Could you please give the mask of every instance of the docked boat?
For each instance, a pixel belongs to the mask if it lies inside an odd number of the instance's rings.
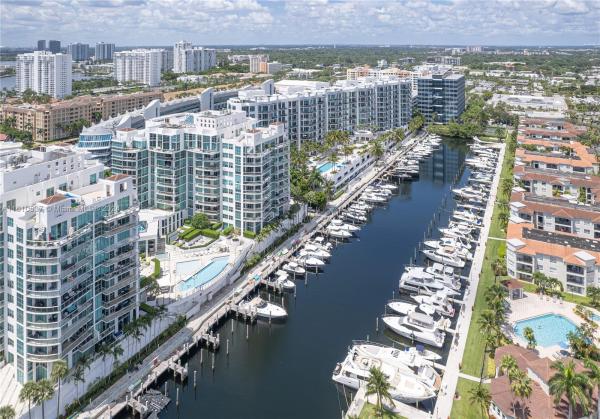
[[[453,317],[455,313],[454,306],[450,302],[447,295],[443,292],[439,292],[431,295],[414,295],[410,297],[419,304],[426,304],[434,308],[437,313],[444,316]]]
[[[446,247],[433,250],[427,250],[429,249],[422,250],[423,254],[428,258],[436,262],[437,262],[454,267],[461,268],[465,267],[465,262],[455,251],[454,249]]]
[[[282,269],[287,272],[296,275],[304,275],[306,272],[306,270],[296,262],[290,261],[282,266]]]
[[[335,218],[336,219],[332,219],[328,227],[327,228],[339,229],[346,230],[350,232],[356,232],[360,231],[360,227],[345,223],[341,219]]]
[[[345,230],[333,227],[334,228],[329,228],[331,227],[330,225],[327,229],[329,235],[332,237],[340,239],[347,239],[352,237],[352,233],[347,230]]]
[[[298,262],[306,268],[319,268],[324,266],[325,262],[318,258],[309,256],[305,256],[298,259]]]
[[[405,268],[405,272],[400,279],[405,279],[408,284],[418,285],[423,284],[433,288],[439,289],[446,288],[456,291],[461,290],[461,285],[460,280],[453,275],[440,274],[436,274],[432,272],[428,272],[426,268],[419,266],[410,266]]]
[[[445,339],[445,333],[439,329],[449,324],[448,319],[442,319],[437,322],[431,317],[421,313],[412,312],[405,316],[392,316],[394,315],[383,316],[383,321],[387,327],[399,335],[409,338],[414,341],[418,341],[436,347],[442,347]]]
[[[392,365],[382,362],[378,359],[357,353],[356,351],[349,351],[346,357],[342,362],[337,364],[332,375],[332,380],[349,388],[356,390],[366,385],[370,377],[370,370],[377,367],[385,375],[390,386],[389,392],[392,399],[407,403],[415,403],[432,398],[436,394],[433,387],[423,382],[418,376],[411,372],[407,372]]]
[[[387,305],[388,308],[395,313],[400,314],[406,315],[412,312],[416,311],[416,312],[420,311],[428,315],[433,316],[436,312],[435,307],[425,303],[421,303],[417,305],[402,301],[390,301]]]
[[[294,282],[289,279],[289,275],[286,271],[282,270],[277,270],[275,273],[276,277],[275,281],[278,286],[282,289],[286,291],[292,291],[294,290],[296,286]]]
[[[379,195],[372,194],[368,193],[363,193],[362,197],[365,201],[373,203],[379,204],[387,202],[387,199]]]
[[[316,257],[320,259],[327,259],[331,257],[331,253],[319,246],[313,244],[307,243],[300,252],[301,257],[306,255]]]
[[[250,301],[244,301],[239,303],[239,309],[242,311],[246,310],[248,312],[255,312],[258,317],[265,319],[269,319],[274,320],[283,319],[287,317],[287,311],[282,307],[272,303],[259,298],[257,302],[256,300]]]

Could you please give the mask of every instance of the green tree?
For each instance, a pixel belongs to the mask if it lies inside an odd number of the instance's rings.
[[[496,282],[497,281],[497,277],[500,276],[506,275],[506,267],[505,262],[503,259],[497,258],[492,263],[492,270],[494,271],[495,281]]]
[[[57,401],[57,417],[61,416],[60,415],[60,403],[61,387],[62,383],[66,378],[68,374],[68,366],[65,360],[59,360],[52,363],[51,378],[52,381],[58,384]]]
[[[105,361],[107,357],[112,355],[112,347],[107,343],[103,343],[98,349],[98,353],[101,357],[103,366],[103,376],[106,376],[105,371]]]
[[[586,293],[590,300],[590,305],[594,307],[595,308],[600,309],[600,288],[592,286],[588,286],[586,289]]]
[[[71,378],[76,386],[76,396],[78,400],[78,404],[79,402],[79,383],[81,383],[85,382],[85,368],[81,364],[77,364],[73,371],[72,376]]]
[[[5,406],[0,407],[0,419],[14,419],[16,415],[16,413],[13,407],[9,405],[5,405]]]
[[[119,362],[119,358],[123,355],[124,351],[122,347],[117,343],[116,343],[112,345],[112,351],[111,355],[113,359],[113,367],[111,372],[117,369]]]
[[[519,370],[517,362],[515,358],[511,355],[506,355],[502,357],[501,362],[499,366],[499,370],[501,374],[506,374],[511,382],[514,379]]]
[[[36,385],[35,399],[36,404],[40,404],[42,408],[42,419],[45,419],[45,402],[52,399],[54,395],[54,388],[51,382],[46,379],[44,379],[37,382]]]
[[[206,214],[199,212],[198,212],[193,215],[191,222],[192,227],[196,228],[197,229],[202,229],[209,228],[211,223],[210,224],[210,220]]]
[[[391,385],[382,370],[377,367],[372,367],[369,371],[369,378],[367,382],[366,393],[367,395],[376,394],[377,400],[376,410],[381,417],[383,417],[385,410],[381,402],[387,400],[392,402],[392,398],[390,392]]]
[[[554,402],[557,406],[563,397],[566,397],[569,405],[568,414],[568,419],[573,419],[573,407],[579,407],[587,416],[591,402],[591,397],[590,395],[592,386],[588,376],[583,373],[577,373],[574,360],[570,360],[565,363],[561,361],[557,361],[550,366],[555,372],[548,382],[550,394],[554,397]]]
[[[523,329],[523,335],[527,342],[527,348],[530,349],[534,349],[537,345],[537,343],[533,329],[531,327],[527,327]]]
[[[37,387],[36,383],[32,381],[27,381],[22,387],[20,391],[19,396],[20,401],[28,403],[28,413],[29,419],[31,419],[31,403],[34,399],[36,397]]]
[[[584,359],[584,365],[587,371],[585,372],[592,385],[596,386],[597,392],[600,395],[600,367],[597,362],[590,359]]]
[[[469,391],[469,401],[473,404],[480,407],[482,415],[482,417],[485,417],[488,410],[491,399],[490,391],[484,386],[480,383],[477,387],[471,388]]]
[[[384,154],[385,151],[382,143],[379,139],[375,139],[369,143],[368,148],[369,153],[372,154],[376,161],[379,161]]]
[[[524,404],[524,400],[530,398],[533,389],[532,386],[532,381],[526,373],[520,370],[519,371],[515,378],[511,381],[510,386],[512,394],[517,398],[521,400],[522,417],[527,417],[525,410]],[[516,410],[513,404],[513,409],[516,415]]]

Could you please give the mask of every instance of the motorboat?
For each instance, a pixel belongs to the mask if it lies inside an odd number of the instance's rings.
[[[319,246],[313,244],[307,243],[300,252],[301,257],[302,256],[307,255],[316,257],[322,259],[327,259],[331,257],[331,253],[328,251],[324,249]],[[302,254],[304,251],[304,255]]]
[[[429,240],[422,243],[427,247],[431,248],[436,249],[440,247],[447,246],[459,247],[468,251],[472,248],[472,243],[468,240],[462,237],[457,237],[453,238],[447,237],[442,237],[438,240]]]
[[[337,383],[349,388],[356,390],[366,385],[370,377],[370,370],[377,367],[385,375],[390,386],[389,391],[391,397],[395,400],[406,403],[415,403],[432,398],[436,393],[433,387],[425,383],[415,374],[396,367],[373,357],[361,354],[354,351],[350,350],[344,360],[336,365],[332,375],[332,380]]]
[[[307,271],[301,266],[297,263],[293,261],[290,261],[282,266],[282,269],[287,272],[296,275],[304,275]]]
[[[430,295],[414,295],[410,297],[419,304],[426,304],[434,308],[436,312],[444,316],[453,317],[455,313],[454,306],[450,302],[447,295],[441,292]]]
[[[455,249],[447,247],[443,247],[435,250],[430,250],[426,249],[422,250],[423,254],[428,258],[436,262],[437,262],[454,267],[461,268],[465,267],[465,261],[456,253]]]
[[[325,237],[321,236],[317,236],[310,242],[317,245],[321,247],[326,250],[329,250],[333,248],[333,244],[329,243],[331,242],[326,241]]]
[[[397,316],[393,315],[383,316],[383,321],[388,328],[399,335],[409,338],[414,341],[418,341],[436,347],[442,347],[445,339],[445,332],[439,330],[450,323],[447,319],[442,319],[437,322],[430,316],[420,313],[412,312],[404,316]]]
[[[319,268],[324,266],[325,262],[318,258],[310,256],[306,256],[298,259],[298,262],[304,266],[306,268]]]
[[[416,304],[412,304],[407,302],[401,301],[391,301],[387,303],[387,307],[395,313],[400,314],[406,315],[411,312],[416,311],[420,311],[428,315],[433,316],[436,312],[435,307],[425,303]]]
[[[282,289],[286,291],[292,291],[294,290],[296,286],[294,282],[289,279],[289,275],[286,271],[282,270],[277,270],[275,273],[276,277],[275,279],[275,283]]]
[[[245,312],[255,312],[258,317],[265,319],[269,319],[274,320],[283,319],[287,317],[287,311],[282,307],[272,303],[259,298],[252,301],[244,301],[239,303],[239,307],[240,311]]]
[[[442,291],[450,295],[459,295],[458,291],[449,288],[439,281],[427,281],[422,278],[413,276],[406,272],[404,272],[399,281],[399,289],[422,294],[431,294]]]
[[[439,250],[445,252],[451,252],[455,254],[462,259],[466,260],[470,260],[472,257],[470,250],[466,248],[461,244],[451,238],[445,238],[438,241],[432,240],[424,242],[425,246],[431,249]]]
[[[341,219],[335,218],[334,220],[333,218],[327,228],[339,229],[346,230],[350,232],[356,232],[360,231],[360,227],[345,223]]]
[[[405,351],[392,347],[378,343],[361,341],[354,341],[350,351],[372,358],[380,360],[382,363],[386,363],[401,369],[408,367],[412,372],[416,372],[417,376],[424,382],[438,391],[441,383],[441,377],[431,365],[432,361],[426,359],[415,351]]]
[[[365,201],[375,203],[383,203],[387,202],[387,199],[379,195],[372,194],[368,193],[363,193],[362,197]]]
[[[389,183],[380,183],[375,186],[377,186],[384,189],[387,189],[393,192],[394,190],[395,192],[398,188],[397,186]]]
[[[434,289],[438,289],[447,288],[456,291],[461,290],[461,285],[460,280],[453,275],[435,274],[432,272],[428,272],[426,268],[419,266],[410,266],[405,268],[405,273],[401,276],[401,280],[405,280],[409,286],[411,284],[417,286],[422,284]]]
[[[343,215],[344,219],[350,221],[350,222],[363,223],[367,221],[367,220],[366,216],[355,213],[351,211],[347,211],[343,213]]]
[[[471,212],[467,211],[454,211],[452,215],[453,218],[457,220],[466,222],[466,223],[479,226],[481,223],[480,217],[479,217]]]
[[[332,237],[340,239],[347,239],[352,237],[352,233],[347,230],[342,229],[333,227],[332,226],[328,226],[327,230],[329,235]]]
[[[460,280],[456,276],[454,268],[450,266],[446,266],[437,262],[425,268],[425,272],[430,274],[434,276],[434,278],[438,279],[445,283],[455,283],[460,284]]]

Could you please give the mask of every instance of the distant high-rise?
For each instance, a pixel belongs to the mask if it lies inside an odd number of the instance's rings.
[[[417,110],[424,116],[427,121],[447,123],[458,118],[464,110],[465,104],[465,79],[463,75],[454,73],[448,71],[444,73],[434,73],[418,77]]]
[[[17,55],[16,70],[16,87],[18,92],[23,92],[29,89],[41,94],[47,94],[56,98],[62,98],[67,95],[71,95],[72,81],[72,61],[70,55],[60,54],[53,54],[47,51],[36,51],[31,53]]]
[[[42,51],[46,50],[46,41],[44,40],[38,40],[37,43],[37,49],[38,51]]]
[[[89,59],[89,44],[75,43],[73,44],[69,44],[67,48],[67,53],[71,55],[73,61],[84,61]]]
[[[62,52],[61,51],[61,42],[56,40],[49,40],[48,43],[48,50],[52,53],[54,54]]]
[[[101,42],[96,44],[95,49],[95,61],[112,61],[115,50],[115,43],[107,43]]]
[[[261,64],[263,63],[267,63],[270,56],[266,55],[249,55],[249,68],[251,73],[261,73]]]
[[[167,49],[163,49],[162,52],[161,67],[161,71],[172,71],[174,63],[173,64],[174,54],[173,50]]]
[[[204,71],[216,66],[216,50],[205,48],[192,46],[191,42],[184,41],[176,42],[173,52],[173,62],[174,60],[173,71],[176,73],[184,73]]]
[[[161,71],[162,49],[137,49],[135,50],[116,52],[114,54],[114,59],[115,77],[119,83],[124,83],[133,81],[152,86],[156,86],[160,84],[161,76]]]

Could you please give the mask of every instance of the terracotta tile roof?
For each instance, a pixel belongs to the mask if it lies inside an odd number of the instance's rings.
[[[568,144],[573,150],[578,159],[549,155],[542,153],[534,154],[519,147],[515,152],[515,156],[524,162],[542,162],[552,164],[586,168],[591,168],[598,165],[598,163],[594,154],[590,153],[586,146],[576,141],[572,141]],[[549,141],[541,141],[542,144],[553,144]],[[531,142],[536,140],[528,140],[525,142]]]
[[[528,197],[533,197],[533,195],[523,192],[513,192],[511,196],[511,203],[515,202],[519,202],[526,206],[519,209],[519,212],[530,214],[534,212],[549,214],[560,217],[564,217],[572,219],[593,220],[600,216],[600,212],[592,207],[588,207],[581,205],[576,208],[567,207],[562,205],[569,203],[567,201],[561,198],[553,198],[547,197],[545,202],[543,202],[528,200]],[[597,209],[599,207],[593,207]]]
[[[48,205],[62,201],[66,199],[66,197],[64,195],[60,194],[55,194],[40,201],[39,203],[43,204]]]
[[[552,397],[546,394],[540,385],[534,381],[532,383],[532,392],[530,398],[522,400],[515,398],[511,390],[509,380],[507,376],[501,376],[491,380],[490,387],[490,391],[493,403],[507,416],[512,417],[517,416],[513,410],[515,408],[520,417],[535,419],[567,418],[566,416],[555,409]],[[524,411],[524,416],[520,413]]]

